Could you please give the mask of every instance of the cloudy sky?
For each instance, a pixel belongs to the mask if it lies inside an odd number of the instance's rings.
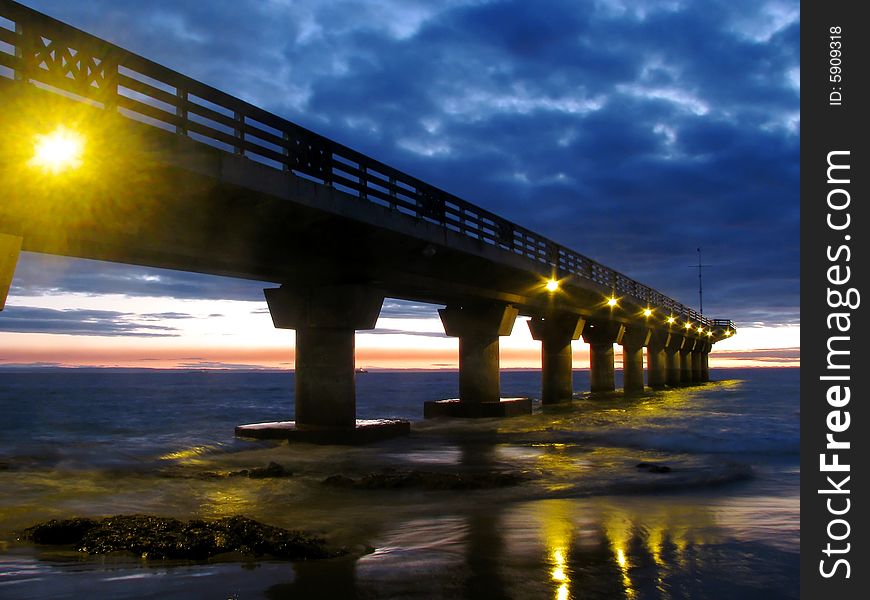
[[[736,320],[740,335],[716,346],[720,364],[797,364],[799,353],[799,1],[729,0],[725,2],[618,0],[549,2],[365,0],[25,0],[25,4],[294,121],[491,210],[639,280],[690,306],[698,306],[697,247],[704,253],[704,314]],[[273,330],[258,283],[25,254],[21,257],[6,311],[0,314],[0,364],[41,363],[115,365],[292,365],[293,332]],[[376,332],[358,336],[358,364],[381,365],[427,366],[456,364],[456,341],[443,337],[434,307],[388,302]],[[503,343],[503,363],[508,366],[539,365],[538,347],[521,322]],[[584,346],[577,344],[577,366],[585,366]]]

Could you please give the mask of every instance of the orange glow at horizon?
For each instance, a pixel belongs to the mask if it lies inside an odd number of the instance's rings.
[[[291,340],[287,346],[265,345],[201,345],[187,344],[177,338],[138,339],[128,340],[110,337],[50,334],[0,333],[0,343],[6,349],[0,357],[0,365],[54,365],[68,367],[173,368],[242,368],[293,369],[296,353]],[[426,347],[421,343],[416,347],[409,346],[421,341],[415,337],[398,346],[378,347],[357,343],[356,366],[363,368],[386,369],[458,369],[458,341],[454,339],[439,339],[440,347]],[[799,367],[799,348],[783,348],[715,351],[710,356],[710,367]],[[533,342],[527,346],[509,345],[500,349],[500,366],[505,369],[520,368],[541,369],[540,342]],[[573,345],[573,365],[576,370],[589,368],[589,345],[577,340]],[[622,366],[621,347],[615,344],[616,369]]]

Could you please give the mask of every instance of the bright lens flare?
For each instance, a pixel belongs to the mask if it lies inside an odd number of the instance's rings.
[[[551,280],[548,280],[545,286],[546,290],[550,292],[555,292],[559,287],[559,283],[558,281],[554,279],[549,279]]]
[[[643,316],[648,317],[649,317],[652,315],[652,311],[650,308],[646,308],[643,312]]]
[[[33,157],[30,162],[31,165],[55,174],[81,166],[84,143],[82,137],[77,133],[63,127],[59,127],[50,133],[42,135],[37,135]]]
[[[675,317],[671,316],[669,316],[666,321],[668,324],[672,324],[676,321]]]
[[[617,304],[617,299],[614,297],[609,297],[607,301],[607,305],[611,307],[615,307]]]

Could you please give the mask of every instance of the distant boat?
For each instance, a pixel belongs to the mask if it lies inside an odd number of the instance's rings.
[[[356,368],[355,371],[355,373],[367,373],[368,371],[366,369],[362,368]]]

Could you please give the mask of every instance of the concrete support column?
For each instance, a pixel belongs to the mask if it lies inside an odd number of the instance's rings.
[[[668,344],[670,335],[667,331],[656,330],[652,330],[649,342],[647,346],[647,384],[653,388],[660,388],[665,386],[667,382],[667,378],[666,353],[665,349]]]
[[[16,236],[4,234],[0,233],[0,311],[3,310],[13,278],[22,246],[23,238]]]
[[[509,336],[519,310],[510,305],[492,304],[483,305],[452,305],[438,311],[448,336],[459,337],[459,390],[461,403],[500,402],[499,365],[499,336]]]
[[[702,350],[695,349],[692,354],[692,381],[695,383],[699,383],[703,381],[702,374]]]
[[[645,325],[630,324],[625,331],[621,343],[623,347],[623,387],[625,392],[640,392],[644,390],[643,353],[644,347],[649,343],[651,332]]]
[[[683,384],[689,384],[693,382],[693,353],[695,342],[695,340],[691,338],[684,338],[683,345],[680,351],[681,356],[680,363],[681,361],[680,382]]]
[[[666,373],[666,382],[668,386],[678,386],[681,382],[681,360],[682,356],[678,348],[666,348],[665,351]]]
[[[356,423],[355,404],[355,377],[354,370],[355,330],[374,329],[384,298],[383,294],[373,289],[357,285],[325,285],[316,287],[290,288],[286,286],[264,290],[275,328],[296,329],[296,427],[300,429],[353,429]]]
[[[603,392],[615,390],[614,358],[613,343],[621,343],[625,328],[623,324],[612,321],[596,321],[588,321],[582,335],[584,341],[590,345],[590,388],[592,392]]]
[[[533,339],[542,341],[542,389],[541,400],[544,405],[572,400],[573,395],[573,373],[571,341],[579,339],[585,325],[585,319],[577,315],[566,313],[560,313],[542,317],[533,317],[528,323]]]
[[[667,342],[665,346],[666,376],[667,385],[672,386],[677,386],[681,384],[682,380],[682,362],[683,356],[681,352],[685,340],[681,334],[669,331]]]
[[[700,367],[701,373],[701,382],[710,382],[709,369],[709,354],[712,348],[712,343],[706,342],[704,348],[700,355],[701,357],[701,363]]]

